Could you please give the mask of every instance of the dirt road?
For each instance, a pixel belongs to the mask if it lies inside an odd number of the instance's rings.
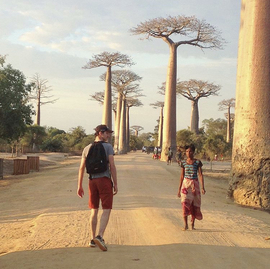
[[[226,199],[227,181],[223,179],[217,179],[205,177],[206,194],[202,198],[202,210],[204,219],[195,223],[197,230],[191,231],[181,231],[182,223],[180,199],[176,198],[180,169],[176,164],[167,167],[166,163],[151,159],[149,155],[141,153],[133,153],[123,156],[115,156],[118,172],[119,192],[115,197],[111,218],[104,237],[108,245],[108,252],[103,252],[96,248],[87,247],[89,239],[89,211],[87,207],[87,194],[82,200],[76,196],[77,176],[79,161],[68,166],[20,177],[14,180],[10,185],[0,188],[0,269],[26,269],[48,268],[52,269],[127,268],[174,268],[231,268],[242,268],[251,269],[270,268],[270,240],[266,240],[270,235],[270,214],[262,211],[241,207]],[[87,177],[85,177],[84,186],[87,191]]]

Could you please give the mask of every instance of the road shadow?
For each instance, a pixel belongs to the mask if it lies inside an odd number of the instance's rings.
[[[194,268],[220,269],[224,268],[228,269],[241,268],[269,268],[269,249],[232,247],[209,245],[199,245],[195,244],[177,244],[142,246],[116,245],[109,245],[109,251],[103,252],[97,248],[80,247],[68,248],[51,249],[15,252],[0,256],[0,263],[1,269],[37,269],[42,268],[59,269],[63,268],[70,269],[88,269],[92,268],[109,269],[155,268]]]

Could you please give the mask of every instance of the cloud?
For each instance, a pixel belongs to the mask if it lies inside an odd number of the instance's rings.
[[[80,50],[80,55],[87,54],[91,51],[101,50],[124,50],[132,52],[162,53],[168,49],[166,44],[161,40],[143,41],[138,40],[139,36],[132,36],[128,30],[141,22],[155,17],[173,15],[179,15],[179,8],[188,15],[196,14],[203,18],[205,16],[212,18],[218,11],[218,7],[213,8],[209,0],[210,4],[201,6],[195,4],[199,0],[193,0],[188,4],[183,1],[170,1],[171,7],[164,8],[164,2],[159,0],[131,1],[117,1],[117,5],[113,5],[113,1],[80,1],[75,5],[73,1],[56,1],[49,0],[42,4],[28,0],[16,5],[18,9],[9,9],[9,15],[13,16],[18,15],[23,22],[21,28],[25,30],[16,40],[14,36],[13,42],[28,46],[32,46],[38,49],[52,51],[59,51],[73,54],[76,49]],[[181,48],[183,55],[195,55],[200,58],[203,55],[199,49],[194,49],[189,46]],[[210,52],[208,57],[220,55],[220,51],[215,54]],[[220,13],[218,22],[225,17]],[[226,6],[224,3],[221,7],[226,10]],[[226,21],[226,25],[230,26],[230,21]],[[232,27],[230,31],[232,34]]]

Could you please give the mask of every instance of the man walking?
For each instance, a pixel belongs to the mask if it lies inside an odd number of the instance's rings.
[[[89,245],[92,247],[98,245],[101,250],[107,251],[107,247],[103,238],[104,233],[108,223],[112,207],[113,199],[113,195],[117,194],[118,190],[117,183],[117,174],[115,165],[114,160],[114,153],[112,145],[107,142],[110,136],[113,131],[109,129],[106,125],[98,125],[95,129],[95,136],[96,136],[94,144],[101,143],[105,150],[107,162],[107,167],[106,171],[97,173],[93,173],[89,174],[89,207],[91,210],[90,222],[91,226],[91,236]],[[84,173],[89,158],[88,154],[92,145],[92,143],[84,148],[82,155],[81,162],[79,170],[78,179],[78,187],[77,192],[78,196],[82,198],[84,194],[84,191],[82,186]],[[98,235],[96,235],[97,224],[97,220],[99,205],[100,200],[102,207],[103,211],[100,220],[100,225]]]

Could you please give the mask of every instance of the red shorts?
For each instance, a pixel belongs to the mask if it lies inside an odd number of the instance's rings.
[[[98,209],[99,207],[99,202],[101,199],[102,208],[105,209],[112,209],[113,197],[113,185],[111,179],[107,177],[104,177],[100,178],[96,178],[89,180],[89,208],[92,209]]]

